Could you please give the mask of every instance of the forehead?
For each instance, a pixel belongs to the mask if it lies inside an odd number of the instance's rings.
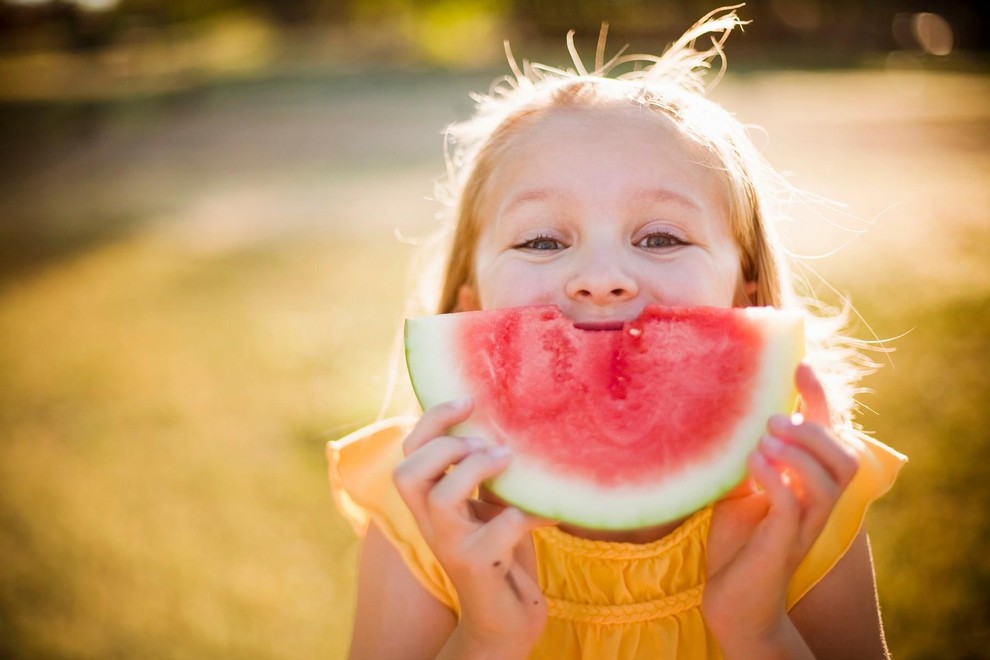
[[[612,102],[598,105],[551,107],[536,113],[516,134],[517,138],[511,141],[514,147],[521,148],[541,139],[550,140],[580,132],[593,131],[595,135],[603,132],[620,137],[630,133],[638,133],[653,140],[676,141],[683,139],[671,118],[661,111],[625,102]]]
[[[658,111],[636,106],[612,105],[603,107],[557,108],[545,111],[508,138],[500,156],[494,163],[488,183],[485,206],[493,212],[501,199],[521,188],[548,186],[563,188],[593,186],[597,188],[666,188],[709,207],[723,209],[726,201],[724,180],[710,152],[686,136],[669,117]]]

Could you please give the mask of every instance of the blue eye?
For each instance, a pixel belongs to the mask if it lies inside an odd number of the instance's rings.
[[[539,236],[515,246],[520,249],[528,249],[538,251],[548,251],[562,249],[562,244],[558,240],[548,236]]]
[[[637,246],[654,249],[661,249],[686,244],[683,240],[667,232],[659,232],[650,234],[638,242]]]

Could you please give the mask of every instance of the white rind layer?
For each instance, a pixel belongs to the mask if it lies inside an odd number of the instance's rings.
[[[736,485],[745,474],[747,458],[764,434],[767,420],[772,414],[792,412],[795,401],[794,372],[804,353],[803,316],[798,312],[752,307],[741,310],[759,327],[764,338],[759,372],[754,389],[760,397],[753,401],[748,415],[739,421],[722,454],[664,478],[663,483],[601,487],[592,481],[561,475],[535,458],[515,452],[508,468],[487,484],[492,491],[510,503],[535,514],[594,529],[630,529],[660,524],[684,517],[715,500]],[[424,409],[471,393],[456,357],[456,321],[447,314],[406,321],[406,355],[414,389]],[[478,437],[490,441],[491,434],[485,426],[469,419],[451,431],[457,435]]]
[[[470,391],[457,358],[455,331],[457,326],[456,319],[448,315],[438,315],[406,320],[405,325],[405,343],[406,363],[415,394],[424,410],[441,403],[469,395]]]

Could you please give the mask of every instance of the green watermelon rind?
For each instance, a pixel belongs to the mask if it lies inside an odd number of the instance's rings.
[[[515,451],[508,469],[485,484],[500,498],[527,512],[591,529],[612,530],[634,529],[658,525],[683,518],[724,496],[741,481],[746,473],[746,460],[765,432],[767,419],[774,414],[792,412],[796,399],[794,372],[804,353],[803,313],[755,306],[738,310],[749,318],[764,336],[758,381],[753,393],[760,397],[751,403],[749,415],[738,423],[726,450],[712,460],[665,476],[662,483],[653,483],[600,487],[589,481],[562,475],[557,468],[541,464],[538,459]],[[405,325],[406,362],[414,391],[424,410],[440,403],[471,394],[455,355],[457,318],[455,314],[408,319]],[[490,429],[470,419],[449,430],[454,435],[491,439]]]

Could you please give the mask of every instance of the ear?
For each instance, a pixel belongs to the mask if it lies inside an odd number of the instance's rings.
[[[467,311],[475,311],[480,309],[475,291],[469,284],[462,284],[458,291],[456,311],[460,312]]]
[[[736,289],[735,295],[734,306],[739,307],[751,306],[755,304],[758,286],[756,281],[744,281],[740,279]]]

